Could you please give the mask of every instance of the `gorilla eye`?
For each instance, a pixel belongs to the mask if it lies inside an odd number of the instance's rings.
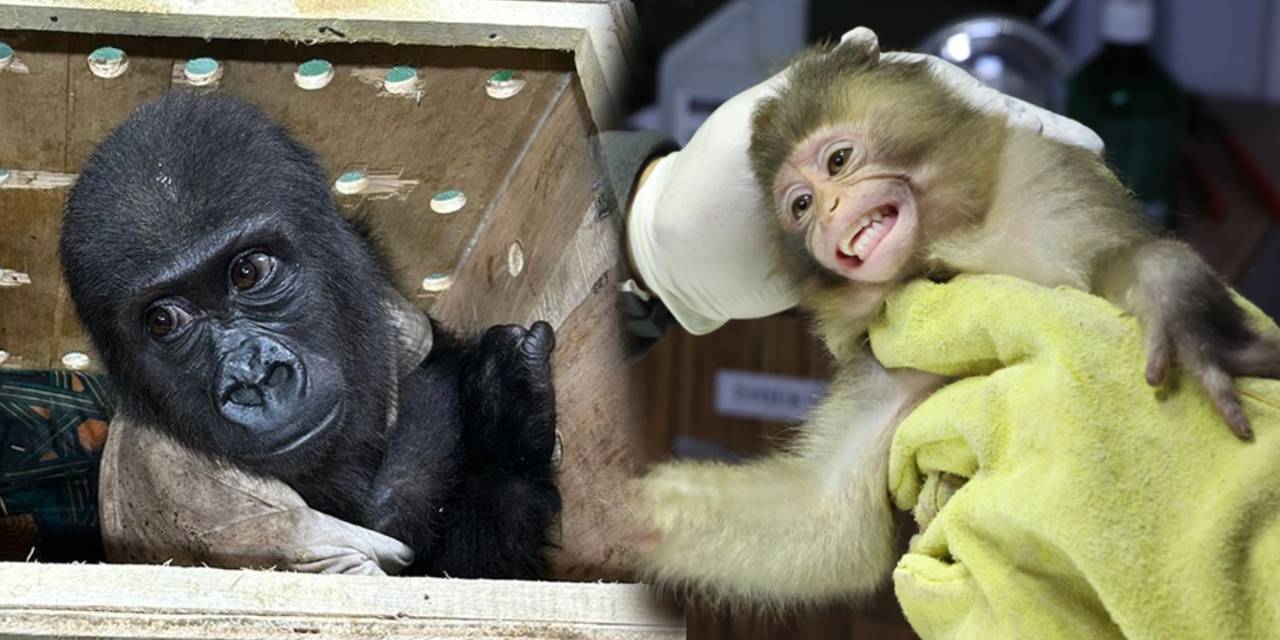
[[[191,319],[191,315],[179,306],[172,304],[160,304],[152,307],[147,311],[145,321],[147,330],[155,337],[165,337],[175,330],[185,326]]]
[[[803,217],[804,213],[811,207],[813,198],[811,194],[802,194],[793,201],[791,207],[792,216],[797,220]]]
[[[238,290],[246,290],[251,289],[270,275],[275,265],[275,258],[264,253],[256,252],[238,258],[232,266],[230,278],[233,286]]]
[[[852,152],[852,148],[846,147],[837,150],[830,155],[828,162],[828,167],[829,174],[833,176],[839,173],[846,165]]]

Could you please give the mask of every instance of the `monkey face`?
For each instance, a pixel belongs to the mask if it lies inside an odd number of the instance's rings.
[[[779,218],[784,232],[803,237],[805,249],[827,271],[852,281],[878,283],[894,280],[910,267],[918,228],[916,204],[908,172],[876,161],[868,156],[864,139],[854,127],[846,125],[824,128],[797,146],[779,172],[773,191]]]

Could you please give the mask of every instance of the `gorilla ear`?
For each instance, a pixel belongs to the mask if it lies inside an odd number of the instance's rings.
[[[433,331],[429,317],[394,289],[388,289],[384,303],[396,333],[398,349],[398,369],[401,380],[415,371],[428,356],[433,346],[434,338]]]
[[[878,64],[880,57],[880,49],[877,36],[872,30],[866,27],[859,26],[848,32],[842,38],[840,44],[831,54],[843,57],[848,55],[849,61],[861,66],[870,66]]]

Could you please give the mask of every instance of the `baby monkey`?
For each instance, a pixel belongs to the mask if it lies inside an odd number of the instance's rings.
[[[774,605],[864,596],[878,587],[897,559],[893,518],[885,483],[889,444],[900,418],[945,380],[927,372],[883,369],[870,352],[865,335],[890,291],[917,276],[944,279],[960,273],[1004,273],[1048,286],[1066,285],[1104,296],[1139,317],[1148,343],[1147,382],[1159,386],[1176,363],[1201,383],[1233,432],[1244,440],[1253,436],[1232,382],[1235,376],[1280,377],[1280,347],[1257,334],[1214,272],[1187,245],[1158,235],[1102,160],[1090,152],[1006,125],[1004,117],[980,112],[953,95],[920,63],[882,61],[874,33],[858,28],[841,45],[808,50],[789,68],[787,85],[757,108],[749,155],[772,209],[780,262],[803,283],[804,305],[813,312],[840,370],[829,394],[787,452],[739,466],[681,462],[656,468],[642,483],[660,540],[647,558],[649,574],[659,582],[689,584],[714,597]]]

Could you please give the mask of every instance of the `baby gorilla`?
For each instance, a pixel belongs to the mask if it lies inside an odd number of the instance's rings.
[[[561,508],[551,460],[554,443],[555,411],[549,359],[555,342],[549,325],[492,327],[478,341],[458,337],[434,325],[430,355],[406,377],[398,375],[393,289],[382,260],[367,236],[338,212],[317,157],[257,110],[232,98],[173,94],[144,105],[104,141],[89,160],[67,200],[60,249],[71,297],[114,383],[122,411],[131,418],[164,431],[186,446],[290,484],[313,508],[400,539],[416,553],[410,572],[461,577],[534,578],[544,575],[548,527]]]

